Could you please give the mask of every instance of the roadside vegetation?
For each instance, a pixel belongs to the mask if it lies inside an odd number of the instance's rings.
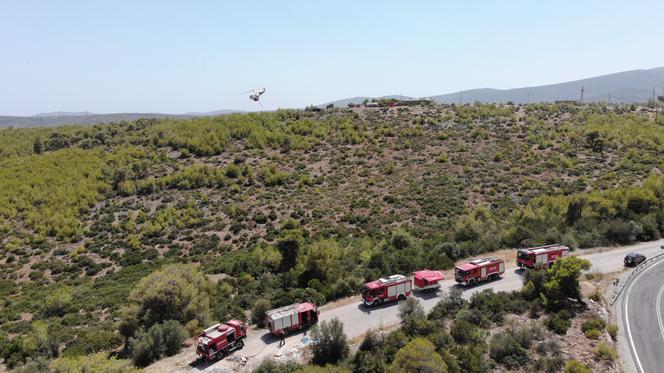
[[[132,358],[138,367],[171,353],[180,339],[196,334],[211,321],[239,318],[259,323],[265,310],[304,300],[321,303],[356,294],[365,280],[426,267],[448,269],[459,259],[503,248],[558,242],[580,249],[658,239],[664,231],[664,129],[656,124],[637,106],[563,105],[535,104],[526,106],[498,105],[431,106],[410,108],[296,110],[181,120],[139,120],[134,122],[38,129],[0,130],[0,356],[9,368],[74,360],[114,356],[123,364]],[[441,305],[447,337],[433,337],[425,330],[439,319],[429,317],[405,317],[405,327],[373,350],[391,363],[403,347],[412,344],[401,356],[429,354],[432,345],[450,372],[456,361],[464,372],[488,363],[485,358],[508,367],[523,360],[523,351],[536,347],[505,334],[486,336],[489,326],[506,321],[477,319],[471,302],[451,311]],[[528,309],[528,317],[540,315],[546,332],[565,334],[575,315],[560,304],[561,293],[581,302],[580,294],[551,276],[577,272],[586,264],[572,261],[552,274],[532,273],[521,293],[483,295]],[[339,355],[338,362],[362,358]],[[608,328],[588,328],[591,336]],[[602,347],[597,358],[612,356]],[[557,280],[562,287],[545,286]],[[503,314],[517,314],[509,307]]]

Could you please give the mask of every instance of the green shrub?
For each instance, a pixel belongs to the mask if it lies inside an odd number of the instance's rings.
[[[168,265],[150,274],[142,279],[132,291],[129,296],[129,304],[122,309],[123,319],[120,331],[127,337],[131,336],[136,327],[141,326],[148,328],[153,325],[168,320],[176,320],[184,324],[196,318],[203,326],[209,322],[209,295],[211,288],[209,281],[193,264],[186,265]]]
[[[617,351],[611,346],[605,342],[601,340],[593,351],[596,356],[601,359],[606,360],[612,361],[617,359],[618,355]]]
[[[581,329],[584,333],[590,330],[594,329],[602,331],[605,328],[606,324],[602,319],[594,317],[583,322],[581,326]]]
[[[266,317],[266,313],[271,307],[269,300],[265,299],[258,299],[254,304],[251,311],[252,322],[259,327],[263,327]]]
[[[160,324],[153,324],[147,331],[139,330],[135,337],[130,339],[129,347],[133,361],[136,366],[143,367],[148,365],[154,361],[159,359],[163,356],[171,356],[179,352],[182,343],[186,337],[186,330],[178,321],[170,320]]]
[[[108,356],[108,353],[102,352],[96,354],[73,357],[63,357],[53,360],[49,366],[52,373],[80,373],[93,372],[116,373],[138,373],[143,371],[131,366],[131,362],[127,360]],[[43,370],[34,370],[38,372]]]
[[[187,331],[178,321],[174,320],[168,320],[163,323],[162,328],[162,333],[164,349],[164,354],[167,356],[171,356],[177,354],[180,350],[182,343],[186,339],[187,335]]]
[[[503,364],[508,367],[516,367],[524,365],[529,362],[529,357],[528,352],[517,340],[510,332],[502,332],[493,336],[489,345],[489,354],[492,359],[499,363]]]
[[[436,352],[432,343],[426,339],[422,338],[415,338],[398,351],[390,367],[389,372],[400,373],[415,373],[420,372],[447,373],[447,366],[441,356]]]
[[[584,334],[585,336],[590,339],[597,340],[601,337],[602,333],[602,331],[595,329],[589,329],[584,332]]]
[[[548,317],[545,323],[548,329],[559,335],[566,335],[567,331],[571,325],[571,320],[572,316],[570,312],[566,310],[562,310]]]
[[[451,328],[450,333],[454,339],[457,343],[464,344],[469,343],[472,337],[472,333],[478,328],[467,321],[460,319],[455,319],[452,324]]]
[[[323,366],[327,364],[334,364],[347,357],[349,352],[349,348],[346,336],[343,330],[343,325],[336,317],[328,322],[324,321],[314,327],[311,332],[312,346],[312,354],[313,352],[312,362],[317,365]]]
[[[586,365],[576,360],[572,359],[565,364],[565,368],[564,371],[566,373],[592,373],[591,369]]]
[[[618,331],[618,325],[614,324],[610,324],[606,326],[606,328],[607,330],[612,339],[615,340],[617,339]]]
[[[135,337],[130,338],[129,343],[129,347],[134,364],[139,367],[145,367],[154,361],[159,355],[155,348],[158,348],[155,340],[146,332],[141,330],[136,333]]]
[[[382,343],[379,339],[378,333],[374,330],[369,330],[365,335],[359,347],[359,351],[371,352],[375,352],[380,346],[381,348]]]
[[[554,356],[550,358],[543,356],[541,356],[534,362],[533,367],[535,371],[543,371],[547,373],[552,373],[559,372],[563,366],[564,360],[559,356]]]
[[[270,358],[265,358],[251,373],[290,373],[295,372],[302,366],[294,362],[276,362]]]
[[[599,339],[603,333],[604,327],[605,329],[606,323],[602,319],[598,318],[592,318],[583,322],[581,328],[582,331],[587,338],[594,339]]]

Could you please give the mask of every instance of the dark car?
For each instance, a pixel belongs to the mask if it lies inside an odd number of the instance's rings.
[[[624,261],[624,265],[627,266],[636,266],[643,262],[646,258],[643,254],[637,253],[630,253],[625,256]]]

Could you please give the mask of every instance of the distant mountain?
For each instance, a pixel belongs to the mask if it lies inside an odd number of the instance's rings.
[[[202,112],[188,112],[181,115],[192,116],[211,116],[224,115],[236,113],[243,113],[243,111],[233,110],[216,110],[218,111]]]
[[[652,97],[652,89],[656,88],[661,95],[661,87],[664,87],[664,67],[649,69],[627,71],[568,82],[547,85],[509,89],[494,89],[490,88],[474,89],[429,97],[439,103],[472,103],[478,101],[484,103],[505,103],[509,101],[516,103],[539,102],[551,102],[559,100],[580,100],[581,88],[584,88],[584,102],[595,102],[608,101],[611,94],[611,102],[623,102],[627,103],[646,102]],[[356,97],[332,102],[336,107],[344,107],[351,103],[360,103],[369,97]]]
[[[56,111],[58,112],[39,113],[34,115],[34,117],[49,117],[68,116],[80,116],[95,115],[94,113],[84,112],[76,112]]]
[[[127,121],[131,121],[143,118],[173,118],[178,119],[205,116],[213,116],[230,114],[240,111],[230,110],[219,110],[203,113],[168,114],[156,113],[126,113],[96,114],[84,112],[65,112],[61,111],[48,113],[42,113],[27,117],[19,116],[0,116],[0,128],[17,127],[15,128],[30,127],[51,127],[63,125],[89,125],[114,122]]]
[[[652,89],[655,88],[659,91],[664,84],[664,67],[654,68],[655,69],[629,71],[617,73],[557,84],[501,90],[497,89],[477,89],[469,90],[431,97],[435,101],[441,103],[458,103],[460,98],[463,103],[471,103],[477,101],[485,103],[490,102],[497,103],[511,101],[517,103],[527,103],[530,95],[530,102],[550,102],[558,100],[580,100],[581,88],[584,88],[584,102],[595,102],[608,101],[610,93],[612,102],[623,102],[627,103],[646,102],[652,97]]]

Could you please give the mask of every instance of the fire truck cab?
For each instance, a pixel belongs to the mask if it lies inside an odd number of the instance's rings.
[[[413,272],[413,281],[415,290],[424,291],[437,291],[441,287],[440,282],[444,279],[444,275],[441,271],[424,270]]]
[[[559,258],[568,256],[570,251],[569,247],[557,244],[548,245],[522,249],[517,250],[517,265],[521,268],[542,269],[551,267],[555,261]]]
[[[505,264],[504,260],[491,257],[480,259],[461,264],[455,267],[455,281],[461,284],[471,286],[487,280],[497,280],[505,271]]]
[[[244,345],[243,339],[246,338],[246,327],[243,321],[236,320],[231,320],[225,323],[218,323],[204,330],[203,333],[195,337],[196,354],[207,362],[220,356],[238,349],[241,349]]]
[[[381,302],[400,300],[404,300],[412,294],[412,285],[410,279],[402,275],[398,274],[366,283],[363,287],[362,294],[363,302],[368,306],[378,306]]]
[[[312,303],[306,302],[291,305],[271,310],[266,312],[266,318],[265,323],[266,327],[273,335],[278,336],[286,335],[291,332],[310,327],[318,322],[319,311],[316,305]]]

